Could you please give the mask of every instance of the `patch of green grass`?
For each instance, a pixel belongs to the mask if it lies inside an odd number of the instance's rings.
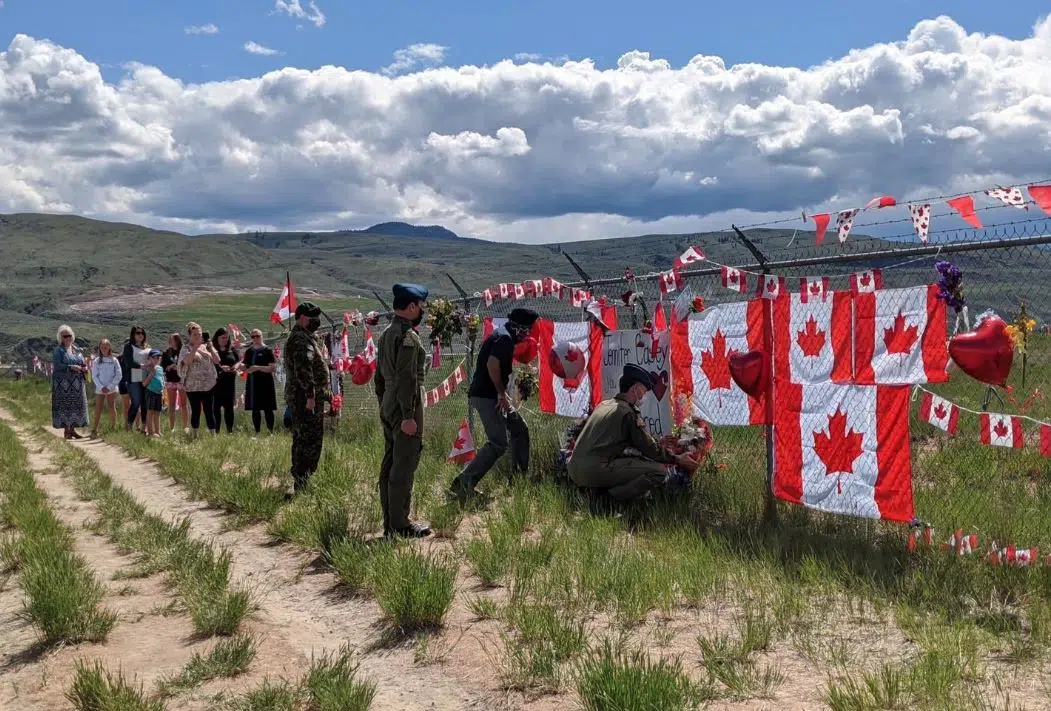
[[[501,634],[503,650],[501,673],[505,686],[510,689],[556,691],[565,677],[564,666],[585,651],[587,638],[584,622],[574,611],[548,604],[531,602],[513,605],[507,612],[507,620],[513,632]]]
[[[330,548],[325,554],[326,561],[336,572],[344,589],[352,595],[362,595],[369,591],[369,584],[372,574],[372,566],[377,556],[385,555],[390,544],[384,541],[367,541],[357,537],[338,540],[331,544]]]
[[[198,686],[212,679],[235,677],[247,671],[256,654],[256,646],[254,640],[246,635],[240,634],[231,638],[218,641],[206,656],[195,653],[177,676],[162,681],[158,684],[160,696],[169,697]]]
[[[231,711],[298,711],[297,707],[300,696],[299,690],[292,684],[282,681],[276,682],[266,678],[261,684],[229,702],[225,707]]]
[[[431,557],[404,547],[390,550],[374,559],[372,571],[371,587],[379,605],[394,626],[405,632],[440,627],[451,606],[455,592],[455,580],[458,567],[457,561],[447,556]]]
[[[350,651],[344,647],[338,653],[325,655],[312,661],[311,667],[303,682],[303,686],[310,699],[310,710],[315,711],[368,711],[376,695],[376,687],[374,683],[358,679],[358,665],[352,661]]]
[[[26,454],[13,431],[5,425],[0,425],[0,493],[4,494],[0,508],[0,519],[17,530],[17,535],[6,536],[3,551],[5,566],[19,571],[19,581],[25,596],[24,616],[42,631],[45,644],[104,641],[116,622],[116,615],[101,606],[104,589],[85,560],[75,552],[72,532],[55,517],[43,492],[36,487],[32,473],[27,468]]]
[[[651,659],[641,651],[629,652],[605,639],[601,646],[587,654],[577,666],[575,673],[576,689],[581,707],[586,711],[625,711],[629,709],[645,709],[649,711],[681,711],[698,708],[713,697],[710,689],[694,682],[688,677],[678,660]]]
[[[89,666],[81,662],[77,662],[74,681],[66,697],[76,711],[164,711],[165,705],[162,700],[145,696],[141,686],[137,689],[130,684],[120,670],[115,674],[108,671],[98,661]]]
[[[831,711],[905,711],[909,708],[910,696],[909,675],[896,665],[883,664],[878,671],[865,674],[860,682],[852,678],[829,681],[825,701]]]

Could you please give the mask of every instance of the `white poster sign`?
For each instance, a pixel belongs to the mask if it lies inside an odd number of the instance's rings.
[[[672,433],[671,404],[671,369],[669,332],[665,331],[652,337],[657,341],[656,349],[650,336],[637,330],[610,331],[604,339],[602,369],[604,399],[611,398],[619,392],[619,380],[627,363],[635,364],[650,372],[654,383],[654,390],[645,397],[639,405],[643,421],[647,424],[650,434],[658,439]]]

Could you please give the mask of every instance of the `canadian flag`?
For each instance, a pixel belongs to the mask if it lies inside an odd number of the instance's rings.
[[[586,290],[559,285],[560,290],[559,295],[560,300],[569,300],[573,307],[584,307],[591,298],[591,296]]]
[[[373,336],[370,329],[366,329],[365,334],[365,347],[362,353],[367,364],[375,364],[377,361],[377,351]]]
[[[542,318],[537,324],[540,358],[538,378],[538,393],[539,405],[542,412],[571,417],[582,417],[602,399],[602,350],[604,339],[602,329],[591,320],[579,322],[552,322]],[[550,355],[556,343],[569,342],[575,344],[585,356],[587,377],[582,378],[577,388],[566,389],[561,378],[555,375],[550,363]],[[602,319],[615,330],[616,326],[615,307],[605,307]]]
[[[711,307],[679,324],[672,331],[673,372],[676,392],[689,396],[694,414],[714,425],[739,425],[762,424],[766,422],[765,398],[755,399],[748,396],[731,378],[728,357],[735,352],[743,353],[763,348],[763,321],[765,317],[765,302],[755,299],[747,302],[733,302]]]
[[[521,284],[513,284],[513,298],[516,300],[520,300],[525,298],[526,294],[524,286]]]
[[[509,283],[502,283],[498,285],[499,294],[500,299],[508,299],[513,291],[513,285]]]
[[[981,443],[985,445],[1021,449],[1024,445],[1024,433],[1021,418],[1004,414],[988,413],[983,413],[980,417]]]
[[[773,491],[781,499],[831,513],[908,522],[914,518],[909,437],[909,387],[843,385],[831,383],[804,385],[778,382],[774,427],[775,472]]]
[[[562,284],[553,278],[548,277],[543,279],[543,293],[548,296],[555,295],[561,297]]]
[[[883,283],[882,272],[878,269],[873,269],[851,274],[850,278],[851,290],[853,294],[866,293],[870,293],[883,289]]]
[[[673,292],[681,288],[683,284],[683,280],[677,268],[660,273],[659,278],[659,283],[661,294],[667,294]]]
[[[933,284],[923,287],[882,290],[870,293],[861,293],[854,296],[854,379],[857,384],[885,384],[904,385],[944,382],[948,380],[947,368],[948,364],[946,303],[938,298],[938,286]]]
[[[777,299],[786,288],[785,277],[767,274],[760,277],[756,295],[766,299]]]
[[[960,413],[959,408],[951,402],[931,393],[925,392],[921,405],[920,416],[928,423],[952,435],[956,435]]]
[[[795,383],[850,382],[852,373],[851,349],[852,341],[851,314],[851,294],[844,292],[835,292],[827,299],[805,299],[805,294],[785,294],[774,303],[774,366],[777,377]]]
[[[702,251],[698,248],[694,246],[691,246],[676,259],[673,266],[677,269],[696,262],[705,260],[706,259]]]
[[[543,295],[543,280],[528,280],[521,283],[526,297],[538,297]]]
[[[854,221],[860,209],[855,208],[848,210],[840,211],[837,215],[837,231],[839,242],[843,243],[846,241],[853,226]]]
[[[487,307],[492,305],[495,301],[495,297],[492,289],[487,288],[483,291],[481,296],[484,303]]]
[[[1006,205],[1015,207],[1021,209],[1027,209],[1026,200],[1020,188],[1016,187],[1009,187],[1005,188],[996,188],[985,191],[985,195],[999,200]]]
[[[270,319],[274,324],[279,324],[290,319],[296,308],[296,302],[292,285],[289,277],[286,273],[286,281],[280,296],[271,314]]]
[[[741,293],[745,293],[747,288],[747,277],[745,273],[738,269],[726,266],[721,266],[721,278],[723,287]]]
[[[1051,425],[1041,424],[1040,429],[1040,451],[1042,456],[1047,457],[1051,457]]]
[[[244,338],[243,333],[239,327],[235,324],[231,323],[227,325],[230,332],[231,340],[232,345],[236,345],[244,343]]]
[[[800,293],[801,300],[804,304],[810,299],[819,299],[823,300],[830,292],[829,286],[830,282],[828,277],[810,278],[804,277],[800,279]]]
[[[464,464],[474,459],[476,454],[473,438],[466,419],[463,419],[461,423],[458,433],[451,450],[447,458],[448,461],[458,464]]]

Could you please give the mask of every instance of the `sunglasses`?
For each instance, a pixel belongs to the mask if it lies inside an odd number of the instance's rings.
[[[72,339],[72,335],[68,334],[64,334],[61,336],[62,340]]]
[[[256,334],[255,334],[250,337],[254,340],[263,338],[261,337],[263,336]]]

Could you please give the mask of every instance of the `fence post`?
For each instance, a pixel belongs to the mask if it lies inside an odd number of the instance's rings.
[[[773,413],[773,372],[770,372],[770,386],[766,399],[766,416],[767,422],[765,426],[767,477],[763,518],[763,524],[768,525],[777,525],[777,514],[776,501],[773,493],[774,471],[774,442]],[[772,313],[773,301],[769,299],[764,299],[764,324],[763,333],[764,347],[770,355],[771,370],[773,370],[773,360]],[[746,247],[753,255],[759,265],[764,276],[770,273],[767,259],[758,247],[736,226],[732,224],[732,229]]]
[[[467,348],[467,364],[466,369],[468,390],[473,381],[475,357],[475,344],[473,340],[468,339]],[[465,311],[470,312],[470,297],[468,294],[449,273],[445,274],[459,293],[463,301]],[[469,396],[467,399],[467,414],[469,431],[474,435],[475,430],[474,425],[474,410]]]

